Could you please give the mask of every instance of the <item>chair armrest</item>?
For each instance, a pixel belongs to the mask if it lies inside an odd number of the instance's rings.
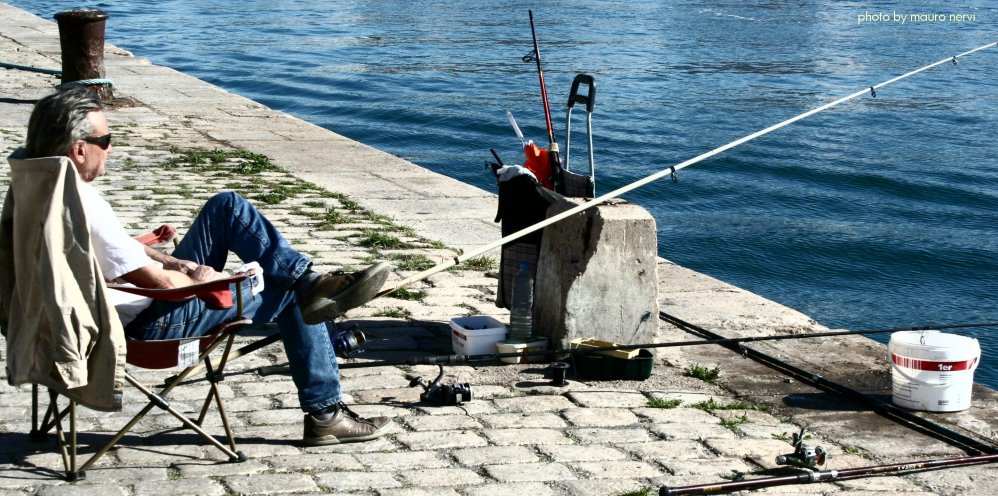
[[[136,237],[136,240],[147,246],[158,246],[176,238],[176,231],[174,227],[168,224],[165,224],[149,232]]]
[[[215,308],[230,308],[234,304],[229,284],[234,283],[240,283],[252,275],[252,273],[239,273],[232,276],[207,282],[189,285],[177,288],[157,289],[141,288],[130,285],[108,284],[108,288],[160,300],[179,301],[195,298],[201,299],[208,305]]]

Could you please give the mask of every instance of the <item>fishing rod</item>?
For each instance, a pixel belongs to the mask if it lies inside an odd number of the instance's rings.
[[[805,112],[669,167],[571,208],[537,223],[505,236],[494,242],[468,253],[444,261],[433,267],[413,275],[379,292],[375,298],[387,295],[409,285],[451,268],[560,221],[594,207],[614,198],[667,176],[674,176],[678,171],[806,118],[876,90],[940,65],[954,62],[958,59],[988,48],[998,46],[998,42],[993,42],[925,66],[856,92]]]
[[[542,100],[549,143],[548,154],[548,158],[551,169],[553,188],[556,192],[563,193],[562,184],[561,163],[559,155],[559,147],[554,132],[549,104],[543,72],[540,52],[537,38],[532,10],[528,10],[533,41],[533,52],[527,55],[522,58],[524,62],[536,61]]]
[[[828,482],[840,479],[865,477],[877,475],[906,473],[938,468],[990,463],[998,461],[998,454],[984,455],[926,460],[846,469],[815,471],[786,476],[777,476],[748,480],[676,487],[660,487],[659,496],[672,496],[721,493],[742,490],[752,490],[781,485],[821,482]]]
[[[808,385],[824,391],[835,393],[869,407],[876,413],[895,422],[973,454],[998,454],[998,448],[981,442],[966,435],[944,427],[889,403],[879,401],[856,390],[762,352],[735,344],[727,343],[718,343],[734,352],[752,359]],[[720,339],[724,336],[660,311],[660,319],[690,333],[711,339]]]

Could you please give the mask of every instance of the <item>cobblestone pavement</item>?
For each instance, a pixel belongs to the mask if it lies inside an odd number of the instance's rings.
[[[824,411],[821,419],[800,420],[768,402],[764,393],[742,394],[724,383],[757,374],[784,386],[787,381],[769,371],[740,364],[738,356],[681,349],[661,353],[648,381],[581,381],[570,375],[568,387],[550,386],[544,364],[507,365],[489,361],[447,366],[444,381],[473,383],[475,399],[460,406],[434,406],[419,402],[420,388],[409,388],[409,376],[435,377],[435,366],[380,366],[343,369],[342,380],[347,402],[362,415],[385,415],[394,419],[389,433],[376,441],[339,446],[307,447],[300,444],[302,420],[293,384],[287,375],[260,375],[257,368],[286,362],[281,346],[272,345],[231,363],[221,386],[246,462],[230,463],[188,431],[176,430],[174,418],[154,410],[80,481],[71,484],[60,477],[61,460],[51,439],[39,445],[29,442],[31,389],[0,384],[0,496],[99,494],[111,495],[346,494],[389,496],[450,495],[608,495],[657,493],[658,487],[716,482],[753,474],[779,474],[773,456],[792,451],[787,437],[802,425],[837,424],[839,433],[860,429],[844,419],[857,412]],[[217,191],[240,190],[276,223],[294,245],[314,258],[317,269],[359,268],[379,259],[393,262],[396,281],[473,245],[479,229],[489,232],[493,199],[487,193],[446,182],[433,174],[402,163],[403,186],[390,186],[385,177],[363,176],[336,160],[344,149],[383,161],[398,161],[350,141],[109,47],[108,61],[121,102],[108,112],[115,138],[114,152],[99,186],[129,228],[138,232],[168,222],[183,230],[204,200]],[[381,298],[348,313],[339,325],[360,327],[369,339],[364,353],[346,362],[358,364],[451,352],[449,318],[484,313],[506,322],[508,314],[492,305],[496,282],[487,258],[416,283],[404,295]],[[752,311],[713,308],[721,298],[750,294],[663,262],[660,271],[696,281],[663,297],[663,304],[710,311],[711,319],[733,325],[748,319],[766,329],[815,327],[806,317],[755,297]],[[872,478],[765,490],[782,494],[954,494],[996,486],[994,469],[975,469],[906,477]],[[58,67],[58,37],[52,24],[0,3],[0,61],[35,67]],[[51,91],[57,79],[32,71],[0,69],[0,153],[5,156],[21,143],[32,101]],[[820,433],[810,441],[829,450],[829,468],[856,467],[935,451],[912,445],[892,452],[885,447],[904,443],[904,430],[894,442],[850,444]],[[134,390],[128,390],[125,412],[107,413],[81,409],[77,418],[85,453],[108,439],[144,401]],[[207,386],[195,381],[171,394],[172,406],[195,413]],[[721,386],[683,375],[698,363],[721,364]],[[235,173],[254,158],[236,158],[242,150],[266,154],[276,167]],[[472,215],[477,221],[415,216],[432,204],[447,215]],[[209,165],[207,155],[191,155],[197,150],[223,150],[221,164]],[[275,330],[264,325],[239,338],[242,345]],[[129,368],[138,379],[154,385],[163,375]],[[678,330],[663,325],[661,340],[690,339]],[[222,433],[219,420],[211,413],[205,423],[216,436]],[[6,191],[10,167],[0,165],[0,191]]]

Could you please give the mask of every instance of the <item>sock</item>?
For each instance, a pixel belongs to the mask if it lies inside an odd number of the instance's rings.
[[[337,413],[339,409],[338,405],[333,405],[309,414],[317,420],[323,421],[327,421],[331,419]]]
[[[295,282],[293,286],[294,291],[299,295],[303,294],[311,290],[312,288],[321,277],[321,274],[311,269],[307,269]]]

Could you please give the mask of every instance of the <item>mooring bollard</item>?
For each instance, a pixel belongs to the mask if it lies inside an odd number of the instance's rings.
[[[113,100],[112,83],[105,79],[104,57],[105,25],[109,16],[107,12],[95,9],[74,9],[60,12],[54,15],[59,27],[62,56],[62,88],[74,85],[85,85],[95,90],[103,102],[108,103]]]

